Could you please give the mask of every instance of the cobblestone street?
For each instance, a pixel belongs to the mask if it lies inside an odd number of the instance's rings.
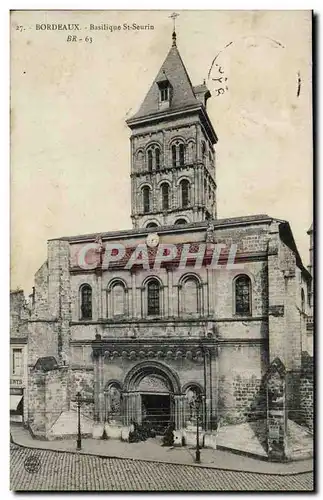
[[[44,450],[34,450],[11,444],[11,463],[10,486],[13,491],[120,491],[185,491],[237,491],[241,490],[274,491],[313,491],[313,474],[308,472],[291,476],[284,476],[217,470],[190,466],[119,459],[102,458],[63,452],[56,452]],[[33,472],[32,467],[25,466],[28,457],[29,462],[39,464],[39,469]]]

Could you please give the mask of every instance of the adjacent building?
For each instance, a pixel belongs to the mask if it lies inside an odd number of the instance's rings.
[[[26,402],[25,394],[27,383],[27,367],[28,345],[28,330],[29,310],[25,299],[23,290],[10,291],[10,420],[17,422],[27,422],[28,409]]]

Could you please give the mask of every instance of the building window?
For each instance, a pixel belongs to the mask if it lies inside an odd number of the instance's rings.
[[[162,209],[164,210],[168,210],[169,208],[169,186],[167,183],[163,183],[161,187],[162,195]]]
[[[151,149],[149,150],[148,151],[148,168],[149,172],[151,172],[153,168],[153,153]]]
[[[180,144],[179,147],[179,164],[180,166],[184,166],[185,161],[184,150],[184,144]]]
[[[172,146],[172,165],[173,167],[178,166],[184,166],[185,164],[185,147],[183,143],[179,141],[176,141]]]
[[[22,349],[20,348],[13,348],[12,351],[12,375],[16,375],[21,376],[23,371],[22,354]]]
[[[176,147],[174,144],[172,147],[172,166],[175,167],[177,163],[176,162],[176,158],[177,154],[176,151]]]
[[[160,150],[161,149],[157,148],[155,150],[155,164],[156,170],[159,170],[160,168]]]
[[[249,276],[243,275],[236,278],[235,283],[235,315],[247,316],[251,314],[251,282]]]
[[[301,290],[301,312],[304,313],[305,313],[305,294],[303,288]]]
[[[126,314],[126,296],[124,284],[121,282],[116,282],[112,285],[111,290],[111,302],[112,316],[114,317],[118,316],[122,316]]]
[[[160,89],[160,98],[161,102],[168,101],[169,99],[169,88],[170,87],[166,86]]]
[[[92,318],[92,289],[90,285],[83,285],[81,288],[81,319],[84,320],[91,320]]]
[[[147,306],[147,313],[149,316],[152,315],[156,315],[156,316],[160,314],[160,285],[158,281],[156,280],[150,280],[147,286],[147,298],[148,302]]]
[[[147,153],[148,171],[152,173],[153,169],[158,170],[160,169],[161,158],[161,154],[160,149],[157,145],[151,145],[147,151]]]
[[[150,210],[150,188],[147,186],[146,186],[142,189],[143,203],[143,209],[144,213],[148,213]]]
[[[182,296],[181,299],[182,307],[182,311],[184,315],[195,315],[199,313],[200,309],[199,284],[197,278],[193,276],[188,276],[190,277],[185,278],[182,284],[182,288],[181,292]]]
[[[185,179],[180,182],[181,200],[181,207],[184,208],[188,206],[189,204],[189,194],[190,184],[188,180]]]
[[[154,228],[158,227],[157,223],[153,222],[151,222],[147,224],[146,227],[147,228]]]

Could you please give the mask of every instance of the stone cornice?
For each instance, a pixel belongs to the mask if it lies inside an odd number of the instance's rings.
[[[87,325],[89,326],[94,325],[119,326],[139,324],[155,326],[157,325],[162,326],[164,322],[166,324],[172,323],[176,326],[187,326],[187,324],[204,327],[206,322],[209,323],[238,322],[244,323],[249,322],[268,322],[268,315],[262,316],[231,317],[217,318],[210,317],[188,318],[178,318],[174,317],[168,318],[154,318],[154,321],[148,318],[130,318],[117,320],[115,319],[103,319],[95,321],[70,321],[70,326]]]

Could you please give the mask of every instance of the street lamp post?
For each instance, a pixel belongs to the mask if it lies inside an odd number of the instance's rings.
[[[76,396],[77,408],[78,422],[78,426],[77,445],[77,450],[81,450],[81,428],[80,415],[81,399],[81,395],[79,391]]]
[[[199,424],[200,408],[200,404],[201,400],[200,399],[200,395],[197,395],[196,402],[196,452],[195,461],[196,463],[200,463],[200,452],[199,433]]]

